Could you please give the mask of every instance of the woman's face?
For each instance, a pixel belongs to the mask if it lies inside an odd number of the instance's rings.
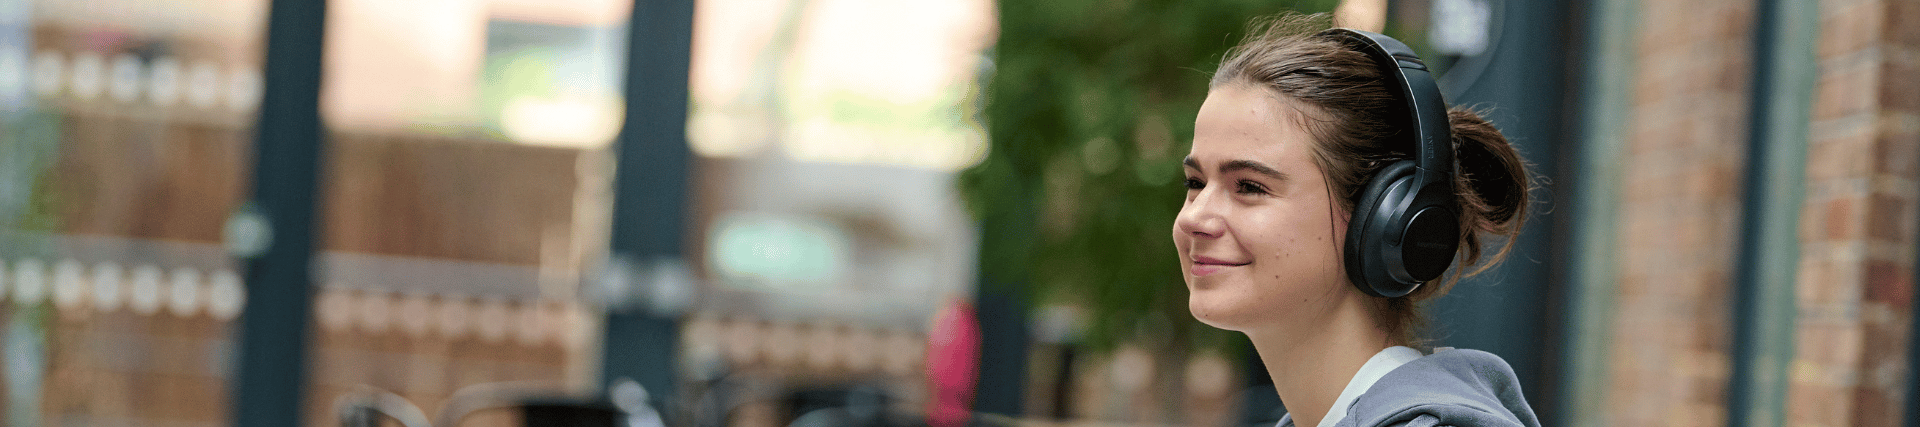
[[[1219,328],[1239,331],[1288,319],[1316,319],[1315,311],[1330,309],[1334,298],[1347,289],[1341,254],[1347,215],[1333,204],[1322,171],[1313,159],[1310,135],[1295,121],[1296,110],[1268,90],[1238,83],[1213,88],[1197,115],[1192,149],[1185,161],[1186,198],[1172,231],[1190,294],[1189,307],[1196,319]]]

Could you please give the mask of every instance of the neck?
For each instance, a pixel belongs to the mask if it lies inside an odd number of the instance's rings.
[[[1323,316],[1310,316],[1293,325],[1276,325],[1272,328],[1245,331],[1273,380],[1280,398],[1297,426],[1312,427],[1318,424],[1356,373],[1375,353],[1393,345],[1387,333],[1375,323],[1367,297],[1350,288]]]

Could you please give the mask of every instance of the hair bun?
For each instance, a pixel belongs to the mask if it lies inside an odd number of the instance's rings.
[[[1510,236],[1517,234],[1525,218],[1528,205],[1531,182],[1528,178],[1525,160],[1495,126],[1473,110],[1457,106],[1449,109],[1448,116],[1457,163],[1455,189],[1460,198],[1462,234],[1481,232]],[[1480,258],[1481,246],[1471,238],[1471,244],[1462,246],[1467,252],[1464,262],[1472,265]],[[1498,262],[1512,247],[1509,239],[1482,268]]]

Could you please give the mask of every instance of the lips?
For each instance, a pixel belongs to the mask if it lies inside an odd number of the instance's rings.
[[[1193,263],[1197,265],[1207,265],[1234,266],[1245,265],[1250,262],[1235,262],[1204,256],[1194,256],[1192,259]]]
[[[1189,271],[1196,277],[1209,275],[1230,267],[1244,266],[1251,262],[1235,262],[1204,256],[1194,256],[1192,259],[1192,265]]]

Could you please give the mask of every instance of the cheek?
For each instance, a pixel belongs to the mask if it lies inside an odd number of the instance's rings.
[[[1269,279],[1305,278],[1324,275],[1326,271],[1342,268],[1342,243],[1344,239],[1344,229],[1331,222],[1326,214],[1316,215],[1303,214],[1278,221],[1271,221],[1263,224],[1268,232],[1258,236],[1259,245],[1248,248],[1255,252],[1259,258],[1265,260],[1270,267],[1262,276]]]

